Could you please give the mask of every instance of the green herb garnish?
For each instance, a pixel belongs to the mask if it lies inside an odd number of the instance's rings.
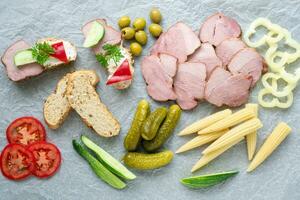
[[[105,50],[105,53],[103,54],[97,54],[96,57],[97,60],[103,67],[107,67],[110,60],[112,59],[117,66],[117,63],[124,57],[119,46],[117,45],[106,44],[103,46],[103,50]]]
[[[36,43],[31,49],[33,58],[37,61],[36,62],[42,65],[47,61],[50,55],[51,54],[55,53],[53,48],[49,43],[45,42],[41,43]]]

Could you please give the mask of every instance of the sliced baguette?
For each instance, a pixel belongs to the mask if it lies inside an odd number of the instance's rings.
[[[52,129],[56,129],[60,127],[60,126],[65,120],[69,114],[70,110],[71,112],[71,107],[66,96],[66,93],[69,76],[70,78],[71,74],[70,72],[69,74],[65,75],[58,83],[56,89],[46,100],[44,104],[43,112],[44,114],[44,119],[47,125]],[[73,73],[72,74],[83,74],[87,76],[91,84],[95,86],[99,81],[99,78],[94,70],[80,70]]]
[[[88,80],[87,76],[83,74],[72,74],[69,79],[67,89],[66,95],[71,106],[81,117],[86,124],[93,129],[100,135],[104,137],[111,137],[119,134],[120,129],[120,125],[119,123],[108,109],[101,101],[95,89]]]

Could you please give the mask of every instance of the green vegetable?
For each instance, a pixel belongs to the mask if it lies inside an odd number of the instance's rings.
[[[144,122],[141,128],[141,135],[143,139],[147,140],[151,140],[155,137],[158,130],[161,124],[165,118],[167,114],[167,109],[163,107],[159,107],[161,108],[158,108],[150,114]]]
[[[135,32],[136,31],[132,28],[130,27],[126,27],[121,30],[122,36],[122,38],[126,39],[124,40],[129,40],[134,38]]]
[[[135,33],[135,37],[136,41],[140,43],[141,45],[145,45],[146,44],[148,39],[147,35],[145,31],[140,30]]]
[[[122,189],[126,187],[126,184],[122,181],[116,176],[112,173],[106,168],[94,157],[80,144],[75,140],[72,141],[73,147],[79,155],[80,155],[87,161],[94,172],[98,177],[108,184],[117,189]]]
[[[162,27],[160,25],[156,24],[151,24],[149,27],[149,32],[153,35],[151,36],[158,37],[159,37],[162,32]]]
[[[176,126],[178,121],[180,118],[181,114],[181,110],[179,106],[177,105],[170,106],[167,116],[166,117],[166,118],[161,126],[158,131],[158,132],[154,138],[155,139],[153,139],[149,141],[143,141],[143,146],[146,151],[154,151],[160,148],[171,135],[173,131]]]
[[[36,61],[33,57],[32,52],[29,48],[29,50],[23,50],[16,53],[14,57],[14,62],[16,66],[20,66],[36,62]]]
[[[136,30],[134,31],[143,30],[145,28],[146,24],[146,20],[143,18],[138,18],[136,19],[135,19],[133,23],[133,28]]]
[[[97,54],[96,57],[97,61],[104,67],[107,67],[109,63],[110,60],[113,60],[116,65],[117,65],[118,62],[124,57],[119,46],[117,45],[105,44],[103,47],[103,48],[105,51],[105,53],[103,54]]]
[[[93,22],[92,23],[91,28],[88,33],[83,45],[85,48],[91,47],[95,45],[104,37],[105,31],[104,27],[99,23],[100,22],[95,21]]]
[[[131,124],[131,126],[125,138],[124,142],[124,146],[127,151],[135,151],[138,145],[141,140],[140,130],[143,123],[147,117],[150,112],[150,107],[149,103],[145,100],[141,100],[138,105],[135,113],[134,118]]]
[[[158,24],[159,23],[161,22],[162,18],[162,16],[160,12],[157,8],[153,8],[150,12],[150,18],[153,22]]]
[[[123,159],[125,164],[130,167],[138,169],[145,170],[154,169],[162,167],[170,163],[173,158],[173,154],[171,151],[167,150],[162,152],[151,154],[147,154],[134,152],[130,152],[125,155]]]
[[[130,52],[135,56],[139,56],[142,52],[142,48],[140,44],[136,42],[134,42],[130,44]]]
[[[82,135],[81,137],[81,141],[91,150],[96,154],[96,156],[100,162],[107,167],[110,171],[119,176],[125,179],[132,180],[136,178],[136,176],[131,172],[117,160],[104,150],[97,145],[87,137]]]
[[[192,188],[203,188],[212,186],[217,184],[237,174],[239,172],[237,171],[227,171],[229,172],[224,172],[212,174],[205,175],[199,176],[190,177],[181,179],[181,183],[186,186]]]
[[[129,17],[130,16],[123,16],[118,20],[118,24],[120,28],[124,28],[129,26],[131,21]]]
[[[53,48],[49,43],[45,42],[41,43],[36,43],[31,49],[32,53],[32,57],[36,60],[36,62],[42,65],[47,61],[50,55],[54,53],[54,49]]]

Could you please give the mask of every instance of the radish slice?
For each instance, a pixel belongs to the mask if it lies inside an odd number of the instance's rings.
[[[56,58],[61,61],[65,63],[68,63],[69,62],[67,57],[66,54],[65,49],[63,43],[64,42],[59,42],[51,45],[53,48],[55,52],[53,52],[55,53],[50,55],[55,58]]]
[[[132,79],[132,75],[130,69],[129,63],[127,59],[117,68],[117,69],[108,80],[107,79],[106,85],[109,85],[123,81]]]

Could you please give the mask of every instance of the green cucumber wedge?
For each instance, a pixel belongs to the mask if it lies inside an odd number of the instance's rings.
[[[80,143],[75,140],[72,141],[73,147],[78,154],[80,155],[87,161],[94,172],[98,177],[108,184],[117,189],[122,189],[126,187],[126,184],[115,175],[111,172],[104,166],[102,165],[100,161],[99,161],[93,156],[88,152],[88,150],[83,147]]]
[[[90,29],[84,42],[83,47],[88,48],[94,46],[103,38],[105,33],[105,29],[104,29],[103,25],[96,21],[93,21]]]
[[[37,61],[33,58],[32,54],[32,51],[28,49],[29,50],[23,50],[16,53],[14,57],[14,62],[16,66],[20,66],[32,63],[34,63]]]
[[[101,162],[104,165],[112,172],[118,176],[128,180],[132,180],[136,178],[136,176],[131,172],[123,165],[116,159],[92,141],[87,137],[83,135],[81,136],[81,140],[83,143],[85,145],[92,151],[96,154],[96,156]]]
[[[237,171],[227,171],[229,172],[225,172],[210,174],[205,175],[190,177],[181,179],[180,182],[184,185],[191,188],[204,188],[212,186],[224,181],[229,178],[237,174],[239,172]]]

